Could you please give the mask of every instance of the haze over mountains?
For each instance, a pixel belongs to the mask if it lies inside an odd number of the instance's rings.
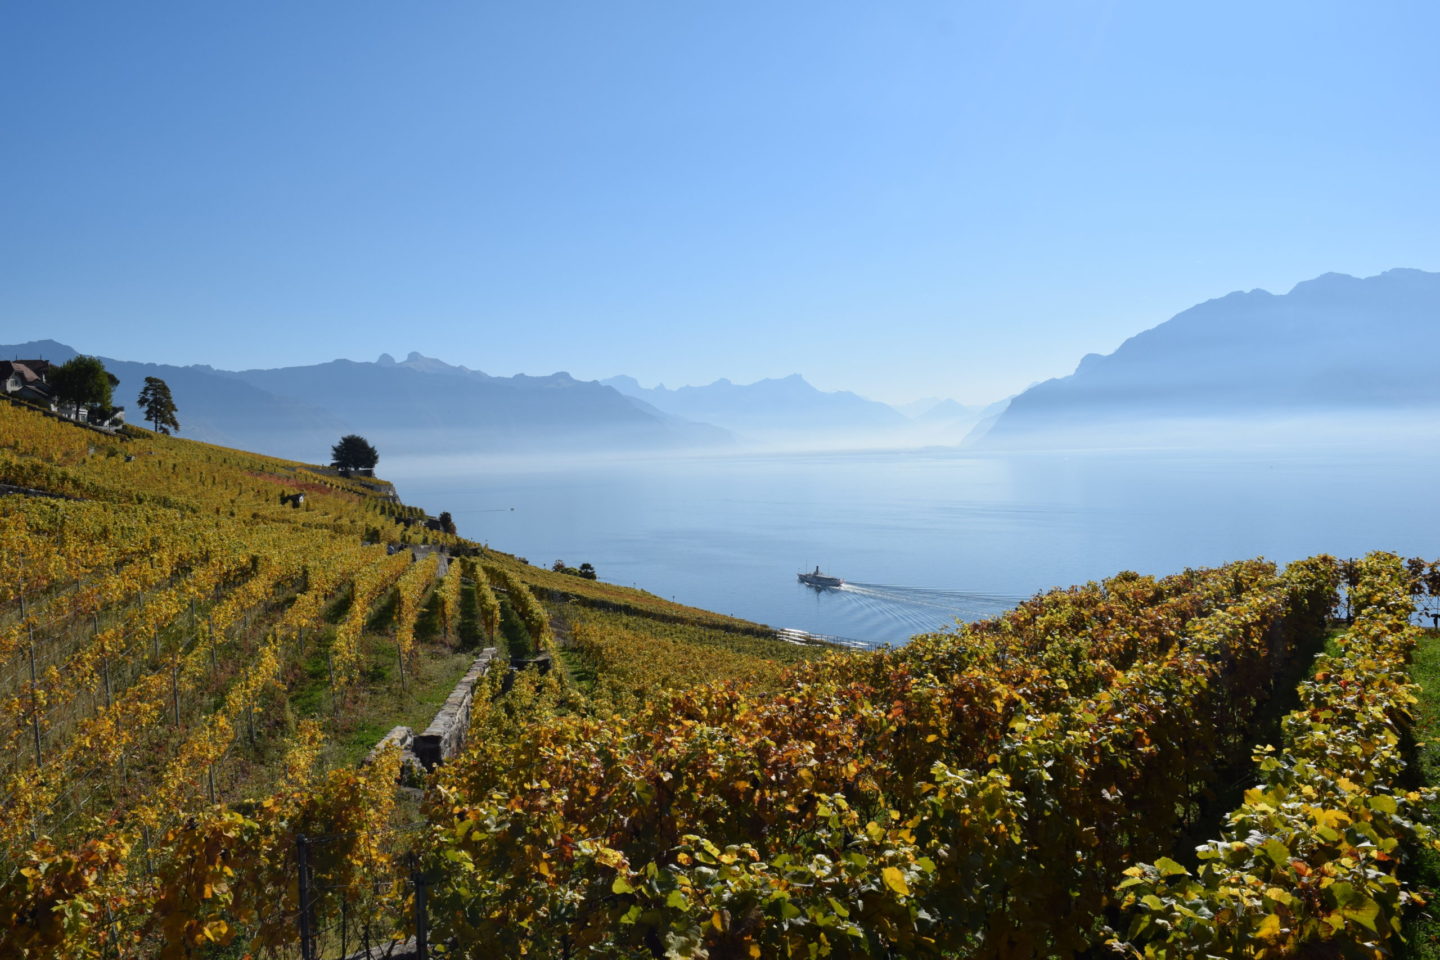
[[[926,420],[913,422],[888,406],[845,392],[820,392],[797,374],[744,386],[722,381],[703,387],[642,389],[631,377],[618,377],[604,383],[578,380],[565,373],[498,377],[413,352],[403,361],[384,353],[374,362],[339,360],[303,366],[225,372],[207,365],[173,366],[101,357],[121,382],[115,393],[116,404],[128,405],[130,420],[140,422],[134,399],[147,375],[167,381],[179,407],[183,436],[310,461],[324,458],[336,437],[358,431],[387,453],[412,454],[439,452],[555,453],[721,449],[799,441],[809,444],[850,443],[958,442],[975,418],[944,406]],[[0,346],[0,356],[62,362],[76,355],[75,347],[51,339]]]
[[[344,432],[361,432],[384,453],[414,454],[453,450],[522,452],[611,449],[668,449],[731,443],[730,435],[715,427],[682,421],[592,381],[578,381],[568,375],[495,377],[413,353],[402,363],[385,354],[375,362],[340,360],[315,365],[232,372],[201,365],[180,367],[101,358],[122,383],[115,391],[116,403],[126,405],[131,422],[141,422],[134,400],[146,375],[164,378],[176,399],[183,436],[312,462],[327,458],[330,446]],[[0,346],[0,356],[64,361],[77,353],[71,346],[49,340]]]
[[[1358,422],[1376,430],[1399,416],[1440,412],[1440,274],[1411,269],[1395,269],[1363,280],[1333,272],[1296,285],[1288,294],[1276,295],[1263,290],[1233,293],[1198,305],[1129,339],[1110,355],[1087,355],[1072,375],[1043,382],[1016,396],[981,441],[986,446],[1046,446],[1184,440],[1183,424],[1253,424],[1297,418]]]
[[[824,434],[884,434],[904,429],[910,423],[905,416],[886,404],[868,400],[848,391],[822,392],[811,385],[798,373],[783,378],[765,379],[743,386],[724,378],[703,386],[684,386],[673,390],[665,387],[643,388],[633,377],[621,375],[600,382],[628,396],[637,398],[675,416],[716,425],[745,436],[762,440],[795,433]]]
[[[741,385],[724,379],[702,386],[644,388],[630,375],[584,382],[567,375],[497,377],[412,352],[403,362],[383,354],[374,362],[342,360],[296,367],[225,372],[203,364],[184,367],[102,358],[122,383],[115,396],[138,422],[134,399],[146,375],[166,379],[176,397],[184,436],[311,461],[324,459],[335,439],[345,432],[361,432],[384,452],[414,454],[439,452],[576,453],[596,451],[726,449],[755,445],[789,447],[946,444],[966,443],[983,447],[1059,447],[1184,441],[1183,423],[1242,425],[1292,417],[1357,418],[1362,424],[1381,425],[1404,413],[1440,411],[1440,274],[1399,268],[1365,280],[1332,273],[1299,284],[1285,296],[1254,289],[1207,301],[1127,340],[1113,354],[1083,357],[1073,375],[1039,383],[1011,399],[980,408],[934,398],[898,409],[844,391],[819,391],[798,374]],[[77,352],[70,345],[44,340],[0,347],[4,357],[65,361]]]

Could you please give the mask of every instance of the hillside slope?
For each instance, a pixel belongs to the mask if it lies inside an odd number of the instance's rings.
[[[725,647],[726,657],[711,657],[707,675],[774,676],[784,665],[822,652],[779,643],[766,627],[662,600],[645,592],[544,570],[441,531],[382,480],[342,478],[320,467],[129,429],[115,437],[0,398],[0,797],[10,815],[0,826],[0,877],[8,876],[40,834],[61,845],[82,841],[97,821],[118,818],[154,842],[195,812],[334,774],[345,782],[350,765],[396,723],[422,729],[485,644],[517,657],[561,654],[550,646],[572,618],[624,616],[629,642]],[[597,645],[608,635],[598,626],[588,636]]]

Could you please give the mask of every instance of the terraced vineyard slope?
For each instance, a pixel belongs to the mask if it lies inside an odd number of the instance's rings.
[[[525,563],[433,529],[382,482],[337,478],[324,469],[137,432],[111,438],[0,403],[0,483],[24,490],[0,496],[0,772],[8,816],[0,824],[0,956],[24,958],[337,958],[406,940],[413,951],[450,957],[1074,957],[1102,951],[1150,957],[1387,955],[1417,894],[1399,868],[1433,838],[1425,813],[1436,795],[1405,780],[1412,616],[1435,565],[1377,554],[1355,564],[1320,556],[1283,567],[1253,559],[1157,579],[1132,573],[1038,596],[999,617],[864,654],[781,642],[768,628]],[[495,668],[472,673],[463,749],[427,774],[403,773],[398,748],[370,749],[395,724],[422,729],[482,647]],[[1334,654],[1319,656],[1341,610],[1351,615]]]

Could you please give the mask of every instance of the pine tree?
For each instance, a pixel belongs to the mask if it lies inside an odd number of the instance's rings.
[[[138,403],[145,413],[145,419],[151,422],[153,427],[157,432],[168,435],[173,430],[178,432],[180,428],[176,416],[176,409],[170,389],[164,380],[154,377],[146,377],[144,386],[138,398]]]

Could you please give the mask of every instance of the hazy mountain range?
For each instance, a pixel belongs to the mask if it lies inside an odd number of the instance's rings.
[[[1173,423],[1203,421],[1239,424],[1279,417],[1348,415],[1378,425],[1402,412],[1440,411],[1440,274],[1399,268],[1365,280],[1328,273],[1279,296],[1257,289],[1205,302],[1127,340],[1110,355],[1087,355],[1072,375],[1039,383],[1007,401],[980,407],[934,397],[905,406],[904,412],[846,391],[820,391],[798,374],[742,385],[723,379],[704,386],[643,387],[630,375],[584,382],[567,375],[497,377],[412,352],[403,362],[383,354],[374,362],[340,360],[304,366],[239,371],[102,359],[121,382],[115,398],[139,422],[135,398],[146,375],[166,379],[176,399],[184,436],[310,461],[323,460],[341,433],[360,432],[384,452],[566,452],[693,449],[746,445],[860,445],[977,444],[983,446],[1073,446],[1119,439],[1131,445],[1176,439]],[[65,361],[77,350],[52,339],[0,346],[0,356]]]
[[[320,364],[263,370],[225,371],[203,365],[179,366],[139,363],[102,356],[107,368],[121,380],[114,402],[125,405],[131,422],[142,422],[135,400],[145,376],[157,376],[169,384],[179,411],[182,436],[313,462],[327,460],[330,447],[342,433],[361,432],[384,453],[421,453],[437,451],[533,451],[618,449],[663,449],[733,443],[733,438],[720,428],[683,421],[597,383],[576,380],[568,375],[495,377],[413,353],[402,363],[385,354],[373,363],[338,360]],[[64,361],[77,353],[71,346],[49,340],[0,346],[0,356]]]
[[[624,394],[644,401],[661,410],[689,420],[711,423],[742,435],[760,438],[805,431],[826,433],[849,432],[880,433],[902,429],[910,420],[889,405],[865,399],[849,391],[821,392],[796,373],[784,378],[765,379],[743,386],[724,378],[703,386],[685,386],[671,390],[662,385],[643,389],[632,376],[615,376],[600,382]]]
[[[325,460],[331,444],[343,433],[360,432],[385,453],[474,452],[530,453],[713,448],[775,440],[785,434],[813,440],[817,434],[895,434],[911,421],[891,408],[846,392],[828,393],[817,390],[798,375],[744,386],[722,381],[709,387],[643,390],[629,377],[605,383],[577,380],[568,375],[498,377],[412,352],[403,362],[385,353],[373,362],[342,360],[303,366],[225,372],[207,365],[173,366],[101,357],[121,382],[114,395],[133,423],[143,422],[134,400],[147,375],[165,379],[176,399],[183,436],[308,461]],[[76,355],[77,349],[52,339],[0,346],[0,356],[62,362]],[[957,441],[964,431],[958,427],[948,439]]]
[[[1233,293],[1198,305],[1127,340],[1111,354],[1084,356],[1073,375],[1040,383],[1015,397],[984,438],[986,444],[1052,445],[1084,442],[1087,436],[1149,436],[1137,427],[1176,421],[1253,421],[1294,417],[1361,417],[1378,426],[1394,414],[1440,410],[1440,381],[1435,364],[1440,354],[1440,274],[1397,268],[1363,280],[1333,272],[1296,285],[1288,294],[1277,295],[1261,290]]]

